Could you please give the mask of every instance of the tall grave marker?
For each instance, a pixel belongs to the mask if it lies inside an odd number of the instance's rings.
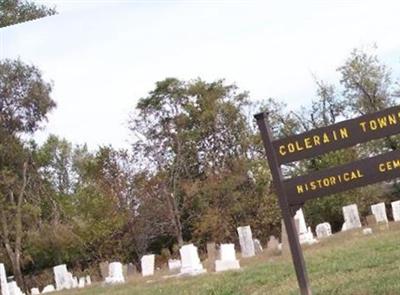
[[[393,135],[400,133],[400,105],[353,119],[344,121],[328,126],[312,130],[299,134],[279,139],[274,139],[268,121],[268,113],[262,113],[255,115],[265,149],[267,158],[279,200],[279,203],[284,221],[301,294],[312,294],[303,256],[295,226],[294,216],[297,210],[308,200],[340,192],[378,182],[395,178],[400,176],[400,149],[370,158],[355,161],[351,163],[322,170],[289,179],[284,179],[281,169],[281,165],[296,161],[314,157],[329,152],[353,146],[357,144]]]

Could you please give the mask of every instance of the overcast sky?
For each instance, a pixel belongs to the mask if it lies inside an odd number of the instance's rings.
[[[52,96],[59,106],[51,114],[45,129],[34,136],[42,142],[50,132],[77,144],[88,143],[90,148],[111,144],[115,147],[128,147],[132,139],[127,128],[127,120],[137,101],[154,88],[154,83],[167,77],[186,79],[201,78],[210,81],[221,78],[234,82],[243,90],[248,90],[252,99],[263,99],[273,97],[288,103],[291,108],[309,104],[315,93],[313,75],[330,82],[338,82],[337,67],[341,65],[354,47],[367,48],[376,42],[380,58],[398,73],[400,58],[400,41],[398,37],[400,2],[396,1],[169,1],[35,1],[45,4],[56,4],[59,15],[0,29],[0,58],[19,58],[25,62],[37,65],[42,71],[46,79],[53,81],[54,85]]]

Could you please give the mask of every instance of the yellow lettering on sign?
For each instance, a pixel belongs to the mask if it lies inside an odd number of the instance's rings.
[[[287,153],[284,145],[281,145],[279,148],[279,153],[283,156]]]
[[[359,123],[362,128],[363,132],[364,132],[368,131],[366,129],[366,124],[368,123],[364,122],[361,122]]]
[[[316,135],[314,137],[313,135],[314,144],[315,146],[320,145],[320,137]]]
[[[378,127],[377,122],[374,120],[370,120],[369,125],[370,125],[370,129],[372,130],[376,130]]]
[[[394,114],[390,114],[389,116],[388,114],[388,121],[390,125],[396,124],[397,122],[396,118]]]
[[[367,121],[360,122],[359,124],[363,132],[374,131],[379,129],[383,129],[388,127],[391,125],[400,124],[400,112],[396,113],[394,113],[390,114]]]
[[[295,142],[297,151],[300,151],[304,149],[302,146],[300,146],[298,141]]]
[[[288,146],[289,153],[293,153],[295,151],[295,147],[293,143],[289,143]]]
[[[339,185],[344,182],[354,181],[365,176],[362,173],[359,169],[349,171],[341,174],[335,175],[330,176],[319,179],[316,179],[309,182],[298,185],[297,186],[297,193],[300,194],[304,193],[304,191],[306,191],[313,190],[311,191],[327,188],[332,186]],[[400,169],[400,159],[397,164]]]
[[[330,142],[329,138],[325,132],[323,135],[323,143],[329,143]]]
[[[304,192],[303,187],[302,185],[297,185],[297,193],[299,194]]]
[[[383,163],[379,163],[378,165],[378,169],[380,172],[384,172],[400,168],[400,159],[397,159],[389,161]]]
[[[311,137],[305,137],[299,140],[295,140],[284,144],[279,146],[278,153],[282,156],[286,156],[291,153],[300,152],[306,149],[311,149],[317,146],[324,144],[328,144],[334,141],[345,139],[349,137],[349,133],[347,128],[343,127],[339,129],[326,132],[321,133],[323,134],[318,135],[314,135]]]
[[[378,120],[378,124],[380,128],[383,128],[387,126],[387,117],[384,117],[376,119]]]
[[[305,147],[308,149],[312,148],[311,139],[312,138],[308,137],[306,139],[305,137],[304,144],[305,142]]]
[[[342,139],[347,138],[348,138],[349,134],[348,136],[348,132],[347,128],[341,128],[340,131],[340,135]]]

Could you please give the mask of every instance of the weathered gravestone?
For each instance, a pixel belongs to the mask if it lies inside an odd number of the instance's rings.
[[[395,201],[391,203],[393,216],[394,221],[400,221],[400,199],[399,201]]]
[[[277,252],[278,250],[279,244],[279,240],[274,237],[276,236],[271,236],[270,235],[269,240],[267,244],[267,249],[268,251]]]
[[[252,234],[250,226],[241,226],[243,227],[238,227],[237,230],[239,237],[239,241],[241,249],[241,253],[242,257],[250,257],[255,256],[254,242],[253,241]]]
[[[154,275],[154,269],[155,259],[155,255],[153,254],[149,255],[145,255],[141,258],[141,262],[142,276],[150,276]]]
[[[216,272],[225,271],[227,270],[238,269],[240,268],[239,262],[236,258],[235,247],[234,249],[234,244],[221,244],[220,247],[220,259],[215,261],[215,266]]]
[[[380,202],[382,203],[375,204],[371,206],[371,210],[378,224],[379,223],[388,223],[388,220],[386,212],[386,207],[384,202]]]
[[[127,264],[123,264],[122,268],[123,270],[123,275],[125,279],[128,275],[128,265]]]
[[[169,259],[168,262],[168,266],[169,270],[179,270],[181,267],[181,260],[177,259]]]
[[[8,286],[6,273],[5,268],[3,263],[0,263],[0,281],[1,295],[10,295],[10,294]]]
[[[331,226],[328,222],[323,222],[325,223],[318,224],[316,227],[316,232],[317,238],[324,238],[328,237],[332,235]]]
[[[58,291],[66,289],[70,289],[74,287],[74,282],[72,278],[72,274],[67,270],[67,266],[64,264],[60,265],[58,265],[54,267],[53,268],[54,275],[56,286],[56,290]]]
[[[86,279],[86,285],[89,286],[92,284],[91,278],[90,275],[87,275],[85,279]]]
[[[374,215],[367,215],[366,218],[366,222],[368,226],[374,226],[376,223],[376,219]]]
[[[100,272],[103,279],[106,279],[104,278],[108,277],[109,271],[109,263],[107,262],[103,262],[99,263]]]
[[[342,231],[350,230],[353,229],[360,228],[362,227],[361,222],[359,217],[358,208],[356,204],[352,204],[347,206],[342,207],[342,209],[345,221],[342,227]]]
[[[263,248],[260,241],[257,239],[255,239],[253,240],[255,252],[257,254],[262,254],[263,252]]]
[[[72,279],[72,288],[77,288],[78,286],[78,282],[79,284],[78,279],[76,276],[73,276]],[[72,277],[72,274],[71,275]]]
[[[120,283],[124,283],[125,281],[125,279],[123,275],[123,268],[121,263],[119,262],[113,262],[109,264],[109,276],[105,278],[105,283],[114,284]]]
[[[180,251],[181,261],[181,269],[180,274],[183,275],[195,275],[200,274],[206,272],[206,271],[200,261],[200,259],[198,255],[197,247],[192,244],[188,244],[181,247]]]
[[[299,235],[306,234],[307,232],[307,227],[303,211],[301,208],[297,210],[295,215],[294,218],[298,222],[297,231]]]
[[[296,211],[296,213],[294,217],[295,222],[297,231],[298,232],[299,240],[300,244],[312,244],[316,242],[316,241],[310,227],[307,227],[307,225],[304,216],[303,210],[300,207],[300,209]]]
[[[85,277],[80,277],[78,281],[78,288],[84,288],[85,286]]]
[[[131,276],[135,274],[137,271],[136,267],[133,263],[129,263],[128,265],[127,272],[127,276]]]

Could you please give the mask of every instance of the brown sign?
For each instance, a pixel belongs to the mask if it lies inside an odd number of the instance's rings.
[[[396,150],[385,154],[370,158],[356,161],[348,164],[311,173],[307,175],[297,177],[284,181],[284,185],[290,205],[302,204],[307,200],[344,191],[374,183],[395,178],[400,176],[400,150]]]
[[[272,145],[274,152],[277,156],[279,164],[283,164],[307,158],[314,157],[321,154],[355,145],[364,142],[400,133],[400,106],[396,106],[385,110],[370,114],[365,115],[354,119],[343,121],[339,123],[325,127],[316,129],[300,134],[272,141]]]
[[[264,113],[255,115],[265,149],[269,166],[277,193],[287,234],[301,294],[310,295],[311,290],[294,220],[295,211],[307,200],[332,194],[386,180],[392,179],[400,176],[400,150],[398,150],[381,155],[357,161],[344,165],[326,169],[290,179],[284,179],[282,174],[281,165],[287,163],[317,156],[332,151],[352,146],[361,143],[400,133],[400,105],[388,109],[331,125],[326,127],[316,129],[300,134],[276,140],[273,139],[271,129],[267,121],[268,114]]]

